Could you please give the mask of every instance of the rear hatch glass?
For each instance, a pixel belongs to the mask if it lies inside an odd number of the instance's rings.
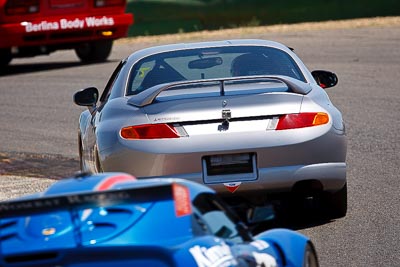
[[[225,46],[221,47],[203,48],[172,51],[151,55],[142,59],[134,65],[131,71],[126,94],[129,95],[135,95],[151,87],[161,84],[179,81],[186,81],[235,77],[277,75],[286,76],[304,82],[306,81],[300,69],[294,59],[286,52],[277,48],[262,46]]]

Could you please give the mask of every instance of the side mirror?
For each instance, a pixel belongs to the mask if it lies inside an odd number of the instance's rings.
[[[335,86],[338,82],[338,78],[335,73],[329,71],[321,70],[314,70],[316,71],[312,71],[312,75],[317,83],[319,85],[323,88],[329,88]]]
[[[94,107],[96,104],[98,100],[99,94],[98,89],[95,87],[90,87],[79,91],[74,94],[73,99],[74,103],[80,106]]]

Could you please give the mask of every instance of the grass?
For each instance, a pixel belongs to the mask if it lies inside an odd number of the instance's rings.
[[[400,15],[400,1],[396,0],[284,0],[277,1],[255,0],[245,1],[241,0],[128,0],[127,11],[135,14],[135,23],[130,29],[129,36],[155,35],[169,33],[179,33],[206,30],[224,29],[248,26],[257,26],[319,21],[351,19],[356,18]]]

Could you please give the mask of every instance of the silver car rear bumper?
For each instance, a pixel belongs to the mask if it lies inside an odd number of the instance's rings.
[[[342,188],[346,182],[346,157],[347,143],[345,134],[336,131],[330,128],[330,130],[317,132],[310,129],[299,131],[299,135],[287,134],[287,138],[279,138],[275,143],[282,142],[280,146],[269,147],[264,143],[262,138],[247,138],[242,143],[234,142],[225,137],[225,147],[237,147],[233,150],[221,149],[215,144],[221,144],[221,140],[217,143],[210,140],[208,149],[218,147],[214,150],[200,151],[195,149],[190,143],[181,144],[182,140],[168,141],[168,148],[162,147],[160,142],[148,142],[147,151],[134,150],[122,143],[112,147],[109,151],[104,150],[102,154],[102,171],[122,171],[130,173],[139,178],[163,177],[188,179],[199,183],[206,184],[220,193],[230,193],[224,184],[241,183],[236,192],[289,192],[298,181],[313,180],[319,181],[324,191],[334,192]],[[229,175],[210,183],[204,173],[204,157],[221,154],[236,154],[239,153],[248,153],[255,156],[257,164],[253,179],[240,178],[230,179]],[[244,142],[253,142],[244,144],[244,148],[239,146]],[[192,151],[181,151],[184,148]],[[265,142],[272,142],[268,138]]]
[[[259,169],[258,180],[242,182],[236,192],[244,193],[252,191],[277,193],[284,192],[289,192],[297,182],[308,180],[316,180],[321,183],[324,191],[334,192],[342,188],[346,182],[346,163],[319,163],[321,164],[300,165],[279,167],[263,168]],[[193,173],[195,174],[176,175],[163,177],[170,177],[183,178],[204,184],[202,173]],[[218,192],[224,194],[231,194],[223,184],[206,184]]]

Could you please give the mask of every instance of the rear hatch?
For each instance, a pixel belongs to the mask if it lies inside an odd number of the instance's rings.
[[[190,84],[173,85],[173,89],[164,89],[165,85],[152,88],[128,99],[128,103],[140,107],[147,118],[145,122],[137,116],[130,121],[128,126],[121,128],[121,137],[127,146],[133,146],[137,150],[153,153],[184,153],[191,152],[210,153],[214,151],[253,149],[269,146],[277,146],[285,142],[276,130],[284,114],[299,114],[305,94],[295,93],[283,83],[274,81],[240,84],[234,84],[234,89],[228,87],[226,82],[211,86],[202,85],[210,81],[189,82]],[[147,142],[141,142],[142,139],[151,139],[154,145],[149,146]]]
[[[209,135],[212,131],[219,132],[218,127],[207,127],[211,124],[220,124],[225,121],[229,122],[229,131],[244,131],[251,127],[254,131],[258,127],[264,127],[261,129],[265,130],[269,121],[280,115],[286,114],[299,113],[304,95],[284,92],[275,92],[273,93],[213,97],[205,98],[194,98],[172,101],[158,102],[143,108],[149,119],[149,123],[178,123],[183,126],[189,135],[200,133],[205,129]],[[260,124],[259,121],[266,121],[266,124]]]

